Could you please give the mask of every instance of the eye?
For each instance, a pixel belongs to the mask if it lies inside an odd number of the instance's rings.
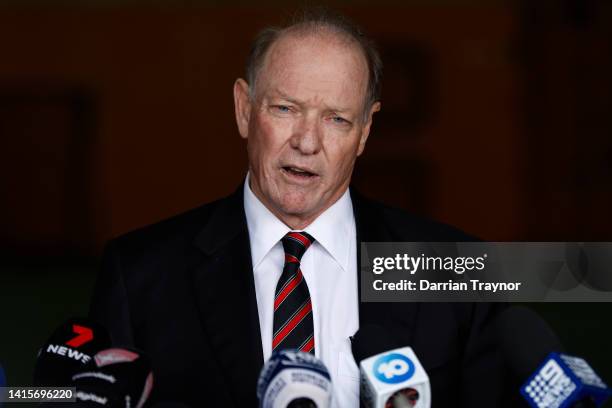
[[[289,113],[291,112],[291,108],[289,106],[285,105],[273,105],[272,108],[275,111],[279,113]]]
[[[331,117],[331,119],[334,124],[343,125],[349,125],[350,123],[349,121],[339,116],[336,115]]]

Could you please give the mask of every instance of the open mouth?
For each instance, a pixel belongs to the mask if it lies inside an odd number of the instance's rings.
[[[294,176],[300,177],[305,179],[314,177],[317,175],[313,173],[306,170],[295,167],[289,166],[285,166],[281,168],[287,173]]]

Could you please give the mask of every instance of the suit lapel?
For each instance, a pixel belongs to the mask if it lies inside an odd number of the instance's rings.
[[[206,255],[194,274],[194,284],[201,321],[214,354],[230,387],[230,392],[237,405],[256,406],[255,392],[258,375],[263,363],[263,357],[249,241],[247,226],[243,206],[242,186],[236,193],[218,203],[208,223],[198,236],[195,243]]]
[[[350,192],[352,200],[356,224],[357,236],[357,251],[359,303],[359,321],[360,327],[370,324],[380,325],[386,328],[395,335],[399,347],[412,344],[416,327],[419,303],[384,303],[362,302],[361,297],[361,242],[392,242],[404,239],[393,232],[392,225],[393,220],[385,218],[382,207],[364,198],[355,189],[351,188]]]
[[[248,232],[243,205],[242,187],[232,195],[218,202],[208,223],[196,238],[195,245],[201,249],[205,256],[193,276],[200,318],[219,366],[229,386],[229,391],[237,405],[253,406],[257,404],[255,394],[257,379],[263,363],[263,357]],[[419,307],[419,303],[372,303],[361,302],[361,294],[359,289],[359,322],[361,327],[367,324],[379,324],[393,331],[401,345],[408,345],[412,343]],[[361,285],[360,268],[361,242],[387,242],[402,239],[393,233],[389,223],[394,220],[386,220],[380,208],[351,188],[351,195],[356,223],[357,241],[358,281]]]

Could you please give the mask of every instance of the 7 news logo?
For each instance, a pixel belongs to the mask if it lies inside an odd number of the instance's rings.
[[[375,377],[381,382],[389,384],[396,384],[404,382],[410,379],[415,373],[415,365],[407,356],[397,353],[391,353],[380,357],[374,362],[373,369]]]
[[[87,327],[81,326],[73,323],[73,333],[77,335],[65,343],[68,346],[72,347],[77,348],[93,340],[94,338],[93,334],[93,330]]]
[[[46,352],[49,353],[70,358],[81,362],[85,364],[91,360],[91,356],[75,349],[80,347],[92,341],[94,338],[92,329],[84,326],[73,324],[72,328],[73,334],[77,335],[72,337],[64,345],[50,344],[47,347]]]

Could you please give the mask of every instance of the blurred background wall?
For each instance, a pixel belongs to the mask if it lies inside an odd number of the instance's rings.
[[[107,239],[231,193],[241,182],[246,170],[246,151],[235,127],[231,89],[234,79],[241,75],[251,39],[264,25],[282,23],[301,3],[271,2],[254,6],[238,1],[219,4],[213,1],[34,1],[0,2],[0,306],[3,312],[0,357],[12,385],[29,383],[36,351],[54,327],[70,315],[85,315],[101,250]],[[366,195],[454,225],[488,240],[612,241],[612,75],[612,4],[606,0],[436,1],[339,2],[331,5],[354,19],[377,40],[385,65],[382,113],[377,114],[365,154],[358,162],[354,182]],[[533,304],[557,330],[570,351],[588,358],[612,382],[610,304]]]

